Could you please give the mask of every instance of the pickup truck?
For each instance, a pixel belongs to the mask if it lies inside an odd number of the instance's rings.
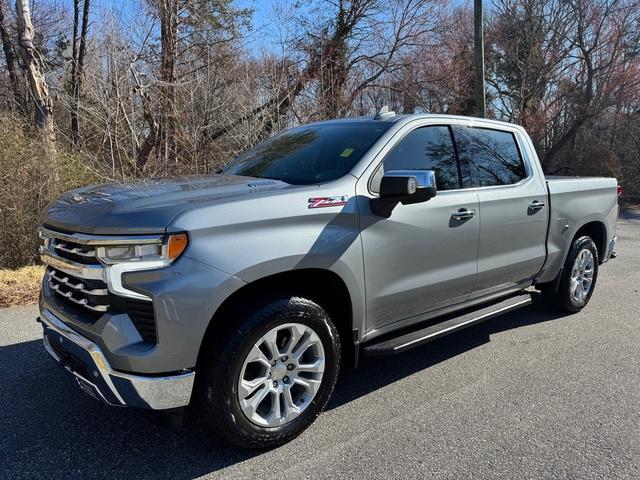
[[[362,356],[393,355],[531,303],[533,294],[566,313],[577,312],[590,301],[601,264],[615,256],[618,185],[614,178],[545,177],[529,136],[520,126],[482,119],[441,115],[396,115],[385,110],[374,117],[325,121],[283,131],[248,151],[216,174],[90,186],[67,192],[44,209],[40,231],[42,260],[46,267],[39,303],[46,351],[74,376],[82,390],[107,404],[176,415],[187,408],[226,441],[240,447],[267,448],[290,441],[314,421],[328,401],[341,368],[357,365]]]

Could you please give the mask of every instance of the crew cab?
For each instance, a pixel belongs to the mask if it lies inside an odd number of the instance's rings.
[[[594,290],[600,265],[616,255],[617,181],[612,178],[545,177],[528,133],[517,125],[476,118],[440,115],[396,115],[385,110],[374,117],[319,122],[283,131],[240,156],[217,174],[91,186],[67,192],[44,210],[40,232],[42,261],[46,266],[39,306],[45,349],[74,376],[82,390],[110,405],[173,413],[189,405],[224,439],[237,446],[261,448],[282,444],[302,432],[321,412],[332,392],[341,366],[357,365],[363,355],[393,355],[531,303],[533,288],[540,290],[550,305],[572,314],[587,305]]]

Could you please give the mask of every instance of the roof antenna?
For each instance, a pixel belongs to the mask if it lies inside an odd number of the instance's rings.
[[[378,120],[386,118],[395,116],[397,114],[393,111],[389,110],[389,107],[385,104],[378,112],[375,116],[374,119]]]

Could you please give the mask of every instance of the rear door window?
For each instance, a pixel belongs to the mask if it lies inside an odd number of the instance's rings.
[[[453,129],[460,162],[463,183],[463,187],[479,187],[516,184],[527,176],[525,167],[513,133],[491,129],[470,127],[454,126]]]

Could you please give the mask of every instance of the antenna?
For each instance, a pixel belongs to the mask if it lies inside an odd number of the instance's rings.
[[[378,112],[375,116],[374,119],[378,120],[390,117],[393,117],[397,114],[393,111],[389,110],[389,107],[385,104]]]

